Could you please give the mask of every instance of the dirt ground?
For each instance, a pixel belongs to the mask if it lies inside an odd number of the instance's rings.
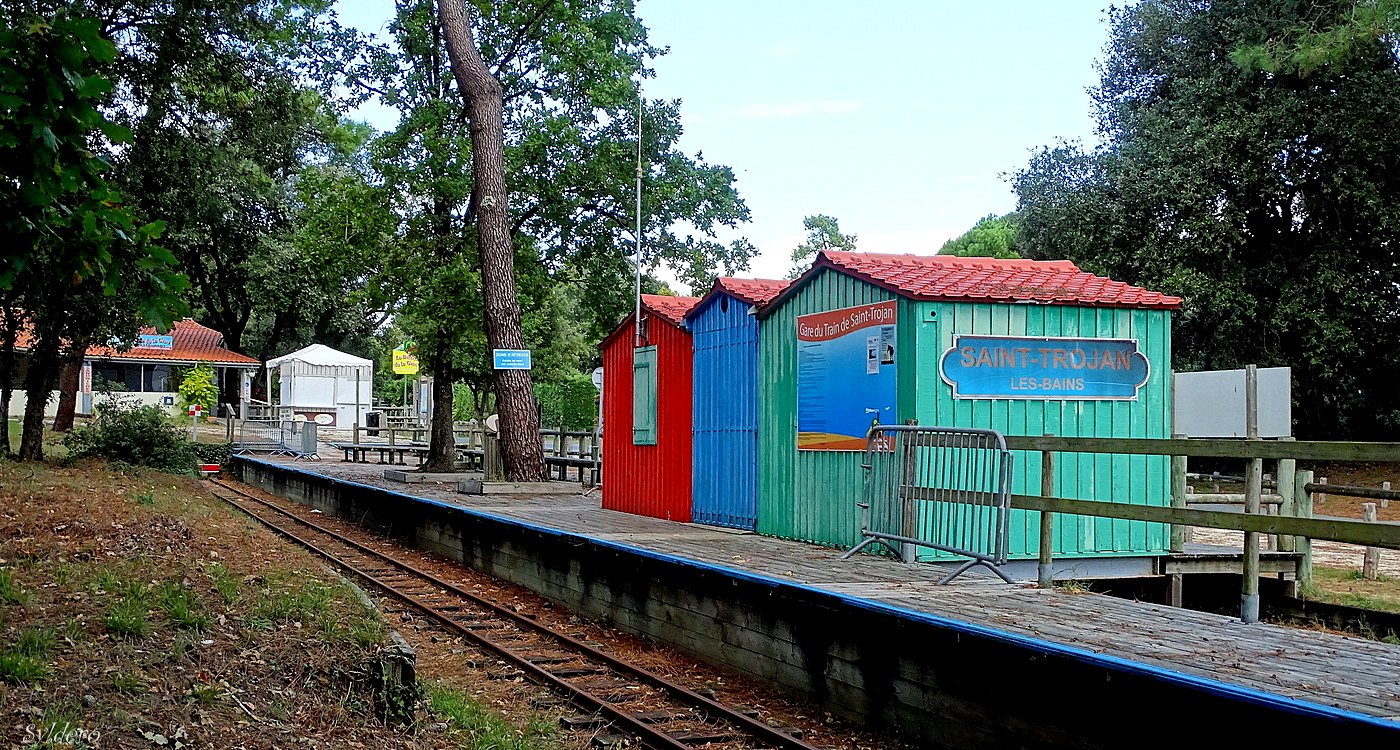
[[[1383,482],[1390,482],[1393,488],[1400,488],[1400,463],[1336,463],[1308,466],[1318,479],[1325,477],[1330,484],[1377,488],[1381,488]],[[1315,503],[1314,515],[1362,519],[1362,503],[1377,502],[1378,520],[1400,522],[1400,501],[1392,502],[1381,508],[1381,501],[1332,494]],[[1313,564],[1324,567],[1346,569],[1361,569],[1364,547],[1327,541],[1313,541]],[[1231,546],[1242,546],[1243,532],[1214,529],[1194,528],[1187,539],[1195,543]],[[1387,550],[1381,552],[1380,573],[1392,577],[1400,577],[1400,550]],[[1238,487],[1224,486],[1221,491],[1231,492],[1238,491]],[[1270,547],[1266,537],[1261,543],[1264,550]]]
[[[375,717],[372,658],[392,627],[417,649],[419,678],[473,698],[506,722],[512,744],[480,739],[490,747],[588,747],[591,735],[556,731],[559,718],[578,713],[527,681],[503,678],[497,661],[407,612],[389,614],[387,624],[360,603],[342,581],[313,557],[211,497],[195,479],[145,471],[117,474],[93,462],[70,468],[0,463],[0,748],[427,748],[477,747],[478,741],[423,703],[412,726],[390,728]],[[444,577],[537,619],[561,625],[567,632],[733,705],[751,708],[775,726],[799,726],[814,745],[844,748],[902,748],[898,742],[858,729],[665,648],[579,618],[532,594],[414,550],[399,550]]]

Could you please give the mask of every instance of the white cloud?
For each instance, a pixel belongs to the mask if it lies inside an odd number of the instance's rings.
[[[799,117],[814,115],[843,115],[858,112],[861,108],[861,103],[856,101],[811,100],[771,104],[767,103],[756,103],[737,108],[727,113],[730,117],[740,119],[773,119]]]

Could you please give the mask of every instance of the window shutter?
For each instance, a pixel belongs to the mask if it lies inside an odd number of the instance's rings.
[[[657,397],[656,346],[634,349],[633,380],[633,445],[655,445],[657,441]]]

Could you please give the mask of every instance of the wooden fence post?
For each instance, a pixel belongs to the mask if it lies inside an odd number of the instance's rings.
[[[1362,573],[1363,578],[1367,580],[1376,580],[1379,576],[1380,549],[1375,547],[1366,547],[1364,551]],[[1373,523],[1377,521],[1377,503],[1373,502],[1362,503],[1363,517],[1364,521]]]
[[[1040,514],[1040,533],[1037,578],[1038,587],[1047,588],[1053,585],[1054,513],[1043,510]],[[1055,497],[1055,453],[1050,451],[1042,451],[1041,464],[1041,497]]]
[[[1260,533],[1245,531],[1242,570],[1241,622],[1256,623],[1259,618],[1259,555]],[[1244,514],[1259,514],[1262,492],[1263,458],[1249,458],[1245,475],[1245,497]],[[1258,441],[1257,414],[1257,367],[1251,364],[1245,367],[1246,432],[1248,440]]]
[[[1281,497],[1281,504],[1278,509],[1280,516],[1294,516],[1296,511],[1295,485],[1296,459],[1279,459],[1277,465],[1277,492]],[[1289,535],[1278,535],[1275,550],[1291,552],[1296,550],[1296,539]],[[1293,437],[1282,437],[1279,441],[1294,441]]]
[[[1259,617],[1259,579],[1260,557],[1260,534],[1256,532],[1245,531],[1241,607],[1241,621],[1248,623],[1258,622]],[[1246,483],[1244,514],[1259,514],[1262,491],[1262,475],[1263,459],[1255,458],[1249,460],[1245,477]]]
[[[1311,518],[1313,514],[1313,501],[1312,494],[1306,490],[1306,486],[1313,481],[1314,473],[1309,469],[1296,472],[1294,484],[1295,492],[1295,516],[1302,518]],[[1312,558],[1311,539],[1306,537],[1295,537],[1296,550],[1301,554],[1298,566],[1297,579],[1301,595],[1312,586]]]
[[[1187,456],[1171,456],[1171,476],[1170,480],[1171,504],[1173,508],[1187,508]],[[1179,524],[1171,524],[1170,529],[1170,552],[1179,554],[1183,552],[1186,539],[1186,527]],[[1173,439],[1185,439],[1185,434],[1172,434]]]

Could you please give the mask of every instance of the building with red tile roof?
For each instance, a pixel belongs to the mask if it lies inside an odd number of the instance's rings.
[[[641,301],[642,318],[639,337],[646,339],[650,317],[659,318],[673,327],[683,329],[685,315],[700,301],[697,297],[642,294]],[[626,332],[634,330],[633,315],[629,314],[599,345],[600,349],[607,347],[614,338]]]
[[[829,267],[902,296],[914,299],[977,302],[1013,302],[1127,308],[1178,309],[1182,299],[1082,271],[1070,261],[1047,261],[974,257],[898,255],[824,250],[819,253],[811,268],[780,293],[784,298]]]
[[[258,360],[226,348],[223,334],[188,318],[176,322],[168,333],[162,334],[152,327],[142,328],[130,348],[107,345],[90,346],[85,353],[79,409],[81,413],[90,412],[92,393],[105,390],[115,397],[171,407],[177,403],[180,368],[191,367],[203,362],[211,363],[218,374],[216,381],[225,385],[225,391],[232,390],[235,376],[247,381],[262,363]],[[29,331],[22,331],[16,340],[16,349],[22,356],[34,342]],[[11,413],[23,413],[23,398],[15,398],[11,406]],[[237,401],[239,393],[221,393],[220,402]],[[56,400],[51,400],[50,410],[56,408]]]

